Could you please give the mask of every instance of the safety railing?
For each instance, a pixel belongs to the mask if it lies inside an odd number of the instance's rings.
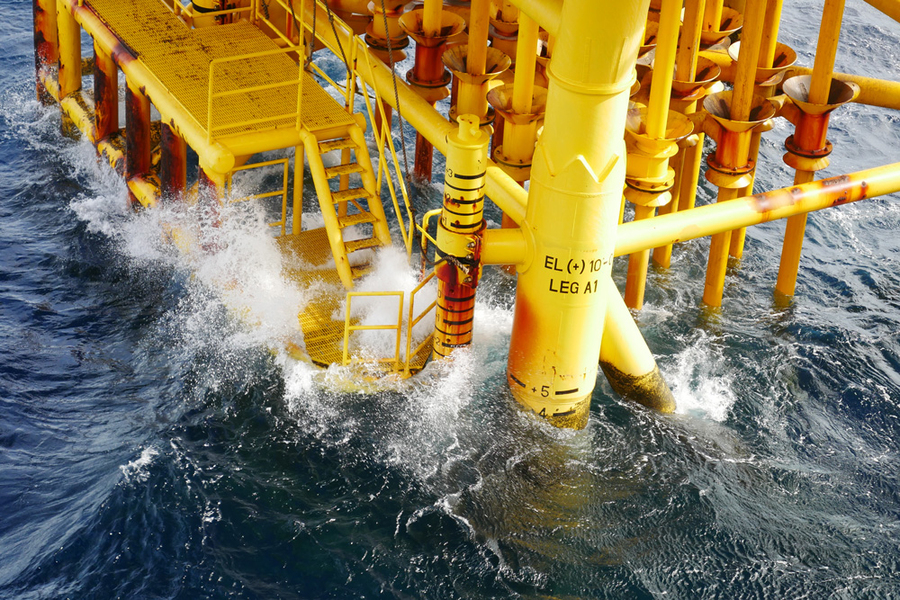
[[[404,315],[404,291],[384,292],[347,292],[342,364],[347,365],[354,362],[371,363],[389,366],[392,371],[402,373],[407,376],[411,374],[412,360],[433,343],[433,330],[413,348],[414,328],[427,317],[435,308],[437,300],[433,300],[420,312],[416,314],[416,301],[435,276],[433,270],[413,289],[409,296],[409,302],[407,310],[405,356],[401,358],[400,352]],[[359,325],[352,322],[352,302],[354,298],[390,297],[398,297],[398,311],[396,323]],[[350,355],[350,333],[357,331],[388,331],[395,330],[396,334],[394,355],[390,357],[353,359]]]
[[[293,118],[298,132],[301,126],[301,109],[303,70],[298,64],[297,79],[235,88],[236,82],[240,77],[227,71],[224,79],[230,84],[228,89],[216,92],[216,72],[219,67],[231,63],[243,63],[236,70],[247,69],[247,61],[291,53],[297,53],[302,56],[303,49],[297,45],[284,48],[229,57],[216,58],[211,61],[209,68],[207,124],[208,142],[212,142],[215,132],[248,127],[265,123],[272,123],[273,127],[279,121]],[[220,112],[218,120],[214,118],[216,100],[229,97],[246,96],[253,93],[279,89],[296,88],[296,103],[291,111],[244,119],[228,120],[224,122]],[[241,111],[231,111],[239,115]]]
[[[268,222],[269,227],[281,227],[281,235],[286,235],[286,224],[288,197],[288,184],[289,158],[271,160],[233,168],[226,178],[226,195],[231,203],[235,203],[281,196],[281,217],[280,221]],[[281,165],[282,169],[281,189],[274,191],[244,196],[235,198],[231,197],[233,192],[233,177],[236,172],[242,172],[274,166]]]
[[[350,333],[354,331],[396,330],[395,352],[393,357],[372,359],[364,362],[373,362],[377,364],[390,364],[393,371],[398,371],[400,366],[400,355],[403,313],[403,302],[404,294],[401,290],[396,292],[348,292],[346,299],[346,308],[342,364],[347,365],[352,362],[349,353],[349,343]],[[351,320],[351,306],[353,298],[360,297],[388,297],[393,296],[398,297],[398,307],[397,320],[395,324],[365,325],[352,325]]]
[[[379,90],[375,88],[370,89],[359,75],[359,67],[372,71],[377,60],[369,51],[364,41],[355,35],[351,27],[331,13],[327,5],[320,0],[316,0],[316,9],[327,14],[321,20],[333,28],[333,36],[327,39],[317,35],[313,28],[312,22],[304,23],[304,27],[315,36],[347,65],[349,76],[344,84],[337,82],[314,63],[309,64],[311,71],[338,91],[343,98],[348,111],[353,112],[355,98],[359,95],[363,97],[369,124],[382,123],[382,127],[373,127],[379,153],[376,182],[376,189],[381,190],[386,183],[398,221],[399,230],[408,255],[412,253],[414,222],[414,214],[391,132],[390,120]],[[332,42],[339,39],[349,41],[348,45]],[[336,48],[330,47],[329,42],[335,43]],[[399,206],[402,197],[403,207]],[[389,156],[385,156],[385,147]]]
[[[434,335],[433,328],[431,332],[411,353],[414,327],[420,322],[436,307],[437,303],[436,299],[429,303],[427,307],[421,311],[417,316],[415,312],[415,301],[418,295],[436,275],[432,270],[417,286],[411,293],[410,297],[408,313],[409,317],[407,322],[406,349],[404,371],[406,375],[410,375],[410,364],[413,356],[417,356],[422,352],[424,348],[432,345]]]
[[[219,10],[210,10],[198,11],[191,1],[185,2],[178,0],[171,0],[171,3],[164,1],[164,3],[175,15],[179,17],[189,25],[193,24],[194,19],[199,17],[216,19],[218,24],[233,23],[237,16],[245,14],[250,17],[254,11],[254,6],[232,6]]]

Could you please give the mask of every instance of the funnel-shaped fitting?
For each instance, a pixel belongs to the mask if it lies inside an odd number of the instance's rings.
[[[842,81],[832,78],[827,104],[814,104],[808,101],[811,78],[810,74],[788,78],[783,85],[784,93],[805,113],[815,115],[825,114],[834,110],[839,106],[855,99],[860,92],[860,88],[856,83]]]
[[[419,8],[403,14],[399,19],[400,27],[411,37],[415,40],[416,44],[428,47],[435,47],[445,43],[447,39],[463,31],[465,27],[465,20],[458,15],[447,11],[442,11],[440,27],[435,35],[426,35],[424,28],[424,9]]]
[[[630,103],[626,119],[625,134],[636,143],[639,148],[650,155],[656,155],[673,148],[673,144],[689,136],[693,131],[693,124],[686,116],[678,112],[670,110],[668,112],[664,137],[658,138],[649,136],[646,131],[648,107],[638,103]]]
[[[701,44],[706,47],[713,45],[739,30],[743,24],[743,16],[733,9],[723,6],[720,24],[718,30],[701,30]]]
[[[725,91],[712,94],[703,101],[703,108],[727,131],[739,133],[747,131],[773,117],[776,111],[773,104],[761,96],[753,94],[748,120],[742,121],[732,119],[732,109],[733,91]]]
[[[518,29],[518,20],[519,10],[515,7],[505,10],[495,2],[491,2],[489,10],[489,20],[499,34],[505,36],[514,36]]]
[[[768,68],[762,67],[757,68],[755,76],[755,82],[759,85],[771,86],[779,84],[787,69],[794,65],[797,59],[797,54],[790,46],[777,42],[772,66]],[[728,47],[728,55],[736,62],[739,57],[741,42],[736,42]]]
[[[505,53],[493,48],[487,48],[485,74],[468,74],[467,69],[468,45],[459,45],[448,49],[442,56],[442,61],[454,74],[462,82],[479,85],[498,76],[507,70],[511,64],[511,60]]]
[[[487,100],[502,117],[505,121],[519,125],[526,125],[538,120],[545,114],[548,90],[542,87],[534,87],[530,112],[524,113],[516,113],[513,108],[513,85],[505,84],[491,90],[487,95]]]
[[[675,79],[672,82],[672,87],[676,97],[681,98],[686,98],[695,95],[702,89],[709,88],[717,79],[721,73],[721,69],[716,63],[709,59],[702,57],[697,57],[696,73],[693,81],[686,81]]]

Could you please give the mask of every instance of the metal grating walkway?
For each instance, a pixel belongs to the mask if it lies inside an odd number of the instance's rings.
[[[205,132],[208,126],[208,96],[210,63],[214,60],[279,49],[275,42],[250,23],[245,22],[190,29],[159,0],[85,0],[85,5],[101,19],[138,60],[142,61]],[[295,118],[278,116],[296,112],[297,86],[286,86],[215,99],[212,127],[215,138],[261,132],[278,128],[295,128]],[[288,54],[281,53],[259,58],[251,58],[216,65],[216,92],[241,89],[268,84],[297,81],[300,67]],[[313,132],[353,124],[353,118],[307,74],[303,74],[301,117],[302,125]],[[260,120],[254,124],[229,127],[230,122]]]

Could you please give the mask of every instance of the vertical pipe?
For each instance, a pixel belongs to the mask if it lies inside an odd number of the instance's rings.
[[[782,9],[783,0],[768,0],[767,5],[760,49],[758,59],[758,68],[771,68],[773,64]],[[729,255],[741,260],[746,236],[746,227],[732,231]],[[749,159],[755,162],[757,159],[762,135],[760,131],[754,131],[752,135]],[[738,196],[745,196],[752,195],[754,182],[752,180],[750,185],[740,191]]]
[[[423,31],[425,36],[430,37],[436,37],[440,31],[441,25],[442,0],[425,0],[423,8]]]
[[[96,129],[98,141],[104,139],[119,128],[118,103],[118,69],[111,55],[104,50],[95,40],[94,45],[94,100]]]
[[[682,6],[682,0],[662,0],[654,68],[652,74],[650,95],[647,113],[646,131],[648,136],[658,139],[666,138],[667,123],[676,58]],[[650,249],[631,254],[629,262],[625,296],[625,302],[629,307],[637,310],[642,307],[650,254]],[[635,205],[635,220],[651,218],[655,215],[655,207]],[[659,172],[666,173],[668,166],[668,159],[663,159],[658,167]]]
[[[304,145],[295,146],[293,186],[292,223],[291,230],[291,234],[295,235],[300,233],[302,229],[302,221],[304,178]]]
[[[748,2],[742,33],[741,45],[732,99],[730,119],[737,121],[748,121],[752,106],[755,77],[762,37],[766,6],[765,2]],[[730,247],[731,231],[712,236],[711,240],[703,298],[705,304],[718,308],[721,304]],[[719,160],[723,165],[731,167],[741,167],[746,164],[749,154],[749,133],[737,134],[734,146],[719,143],[716,156],[722,156],[723,152],[728,152],[728,159]],[[719,188],[717,201],[722,202],[738,198],[739,188]]]
[[[490,0],[472,0],[468,28],[468,49],[466,67],[466,73],[473,75],[480,75],[486,72],[486,61],[489,26],[489,12]]]
[[[439,357],[448,356],[456,349],[470,345],[472,340],[475,294],[481,267],[472,236],[479,236],[484,232],[483,205],[489,135],[480,129],[480,118],[475,115],[460,115],[458,119],[459,127],[447,136],[448,147],[445,177],[444,202],[438,229],[438,247],[447,259],[434,269],[439,282],[435,317],[434,354]]]
[[[164,203],[175,203],[182,202],[186,186],[186,164],[187,148],[185,140],[177,133],[173,127],[166,123],[161,123],[160,185],[161,199]]]
[[[533,245],[532,260],[520,267],[507,373],[511,392],[521,404],[559,426],[582,428],[587,422],[607,308],[602,288],[610,276],[618,212],[625,178],[624,130],[630,89],[634,79],[634,66],[642,39],[648,0],[626,0],[614,4],[583,0],[567,0],[561,8],[560,31],[548,72],[550,78],[545,126],[535,155],[525,221]]]
[[[845,0],[825,0],[813,69],[811,77],[808,101],[813,104],[828,104],[834,65],[841,27]],[[776,286],[776,291],[785,296],[792,296],[795,291],[800,259],[805,232],[807,217],[806,213],[788,218]],[[797,185],[815,180],[815,171],[796,170],[794,182]]]
[[[48,67],[57,63],[58,55],[57,17],[55,0],[32,0],[33,6],[33,16],[35,63],[36,85],[38,100],[45,105],[51,104],[52,98],[45,88],[40,78],[41,72]]]
[[[138,176],[149,174],[151,162],[150,113],[150,102],[148,97],[144,94],[142,89],[135,89],[129,80],[126,84],[125,106],[126,112],[125,152],[126,156],[125,171],[125,177],[126,181]],[[129,198],[131,206],[136,208],[140,204],[129,190]]]
[[[59,70],[58,74],[59,88],[59,101],[82,88],[81,42],[80,27],[72,14],[67,9],[65,3],[61,0],[57,0],[57,19],[59,51]]]

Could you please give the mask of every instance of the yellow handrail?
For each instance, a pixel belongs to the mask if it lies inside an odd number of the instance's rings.
[[[407,339],[404,371],[407,375],[410,374],[410,363],[411,357],[416,355],[427,345],[432,343],[433,332],[422,341],[416,348],[414,352],[411,352],[412,337],[414,327],[426,317],[435,307],[437,303],[436,299],[429,304],[419,315],[413,317],[416,296],[435,276],[435,272],[431,271],[414,289],[410,295],[409,308],[408,312],[409,318],[407,324]]]
[[[394,292],[348,292],[346,299],[345,326],[344,332],[342,364],[347,366],[351,361],[349,355],[349,336],[351,331],[376,330],[396,330],[395,353],[393,358],[375,359],[376,363],[392,363],[394,370],[398,370],[400,362],[400,350],[403,315],[403,305],[404,291]],[[351,325],[351,305],[353,297],[379,297],[398,296],[398,315],[396,324],[376,325]]]
[[[300,103],[301,105],[303,70],[298,64],[298,75],[296,80],[252,86],[219,92],[215,92],[215,74],[217,66],[227,63],[239,62],[281,54],[295,52],[302,57],[302,48],[298,46],[287,46],[289,47],[228,57],[222,57],[211,60],[209,69],[207,119],[207,142],[212,143],[214,131],[271,122],[290,117],[295,118],[295,127],[299,130],[301,125]],[[214,104],[215,99],[254,92],[294,86],[297,88],[297,104],[294,112],[266,116],[266,117],[229,122],[224,125],[213,126]]]
[[[233,188],[233,176],[235,172],[261,168],[280,164],[283,165],[282,188],[276,191],[258,194],[253,194],[237,198],[231,198],[229,202],[234,203],[267,198],[281,195],[282,199],[281,221],[269,222],[268,225],[274,227],[281,226],[281,236],[286,234],[287,195],[288,191],[288,158],[283,159],[278,159],[236,167],[229,173],[226,179],[226,190],[228,194]]]

